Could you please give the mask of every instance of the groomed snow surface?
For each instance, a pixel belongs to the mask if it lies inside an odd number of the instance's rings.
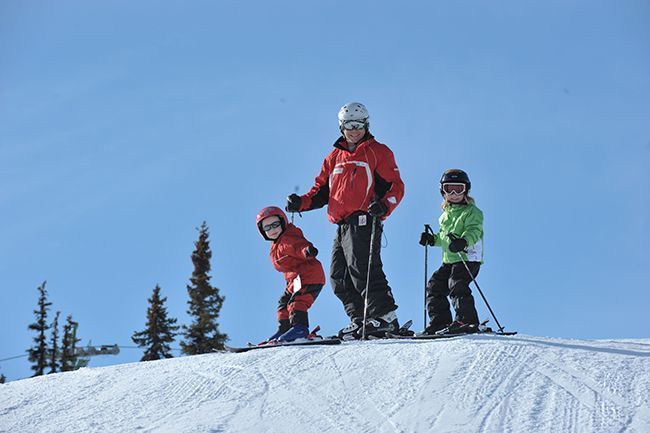
[[[285,347],[238,354],[220,353],[76,371],[12,382],[0,386],[0,432],[252,432],[314,432],[586,432],[650,432],[650,339],[607,341],[552,339],[520,335],[512,337],[476,335],[436,341],[387,340],[345,343],[337,346]]]

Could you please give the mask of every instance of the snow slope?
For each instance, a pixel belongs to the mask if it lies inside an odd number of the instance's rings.
[[[0,384],[0,432],[11,432],[315,432],[650,432],[650,340],[604,341],[567,340],[525,336],[503,337],[481,335],[434,341],[390,340],[346,343],[336,346],[267,349],[240,354],[221,353],[84,370]]]

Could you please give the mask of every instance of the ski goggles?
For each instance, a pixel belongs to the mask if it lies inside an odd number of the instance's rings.
[[[442,191],[446,194],[453,194],[460,195],[466,192],[466,185],[463,183],[445,183],[443,184],[442,185]]]
[[[346,130],[356,130],[365,129],[367,125],[368,124],[364,121],[351,120],[347,121],[342,124],[342,128]]]
[[[265,232],[267,232],[277,228],[281,226],[281,221],[275,221],[275,222],[265,225],[262,227]]]

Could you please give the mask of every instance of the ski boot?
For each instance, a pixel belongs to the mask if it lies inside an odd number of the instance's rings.
[[[338,338],[345,341],[359,339],[361,336],[362,323],[362,319],[357,318],[353,318],[350,324],[343,328],[338,332]]]
[[[422,332],[417,334],[419,336],[435,335],[436,334],[440,331],[445,329],[448,325],[447,324],[433,323],[429,323],[429,324]]]
[[[460,321],[454,321],[446,327],[436,332],[436,335],[449,334],[469,334],[478,332],[478,324],[467,324]]]
[[[277,339],[291,328],[289,320],[281,320],[279,324],[278,330],[270,337],[268,339],[257,344],[257,346],[262,346],[272,344],[277,344]]]
[[[302,339],[307,338],[310,334],[309,330],[307,326],[303,324],[296,324],[291,328],[283,334],[276,339],[280,343],[290,342],[298,339]]]
[[[380,317],[366,320],[365,329],[365,334],[366,338],[370,337],[379,338],[384,338],[388,332],[388,334],[397,334],[400,328],[395,310],[393,310]],[[360,338],[363,332],[363,328],[358,330]]]

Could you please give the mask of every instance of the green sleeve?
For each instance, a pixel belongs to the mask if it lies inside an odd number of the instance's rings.
[[[434,233],[434,238],[435,236],[434,242],[434,246],[442,246],[441,240],[440,233]]]
[[[468,245],[473,245],[481,239],[483,232],[483,214],[481,210],[476,207],[472,207],[465,220],[464,225],[464,230],[461,236],[463,238],[467,241]]]
[[[434,246],[441,247],[442,247],[444,252],[448,250],[449,240],[446,235],[442,232],[438,232],[440,233],[435,233],[435,241]]]

